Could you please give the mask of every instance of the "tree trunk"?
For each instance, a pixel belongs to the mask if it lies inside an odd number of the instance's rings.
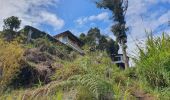
[[[124,40],[121,40],[121,44],[123,56],[124,64],[125,64],[125,68],[126,70],[129,66],[129,63],[126,51],[126,44],[122,41]]]

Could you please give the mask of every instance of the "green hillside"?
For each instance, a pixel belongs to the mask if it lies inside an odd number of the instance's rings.
[[[26,26],[20,30],[21,21],[18,17],[14,16],[4,19],[3,29],[0,33],[0,100],[170,100],[170,35],[167,33],[162,33],[161,36],[154,37],[152,32],[147,34],[147,37],[144,43],[136,43],[137,50],[135,55],[128,55],[127,49],[128,37],[127,31],[131,29],[127,28],[125,15],[128,7],[128,0],[99,0],[96,4],[98,8],[102,8],[111,11],[113,24],[111,30],[115,37],[115,40],[107,35],[109,34],[103,34],[98,27],[91,28],[85,33],[80,33],[80,36],[75,36],[70,32],[72,39],[72,41],[63,35],[62,39],[63,43],[56,39],[48,33],[42,31],[32,26]],[[133,62],[133,66],[129,66],[129,60]],[[82,48],[83,54],[78,53]],[[90,19],[95,19],[94,16],[91,16]],[[118,53],[121,48],[122,54]],[[78,41],[82,45],[77,45]],[[73,41],[75,37],[77,41]],[[75,50],[76,46],[79,50]],[[121,57],[117,57],[119,54]],[[122,64],[123,67],[119,66]],[[100,19],[100,15],[98,19]]]
[[[39,38],[30,44],[23,44],[18,41],[18,39],[8,42],[7,42],[1,38],[0,43],[0,53],[1,69],[3,69],[3,76],[1,76],[0,85],[1,94],[0,96],[1,100],[5,100],[9,99],[16,98],[16,100],[20,100],[24,98],[26,100],[36,99],[51,100],[66,100],[69,98],[80,100],[111,100],[114,98],[118,100],[122,98],[125,100],[135,100],[139,98],[146,100],[152,100],[159,99],[168,100],[170,94],[169,89],[170,84],[169,79],[170,74],[169,71],[169,58],[169,40],[169,36],[162,35],[164,36],[153,40],[152,36],[148,36],[146,52],[144,52],[142,48],[139,48],[140,53],[139,58],[135,59],[136,63],[136,67],[125,70],[119,69],[116,65],[112,64],[110,57],[106,51],[88,51],[88,48],[85,49],[87,55],[83,56],[75,53],[76,57],[72,55],[65,51],[64,47],[55,45],[46,38]],[[155,53],[160,55],[155,56]]]

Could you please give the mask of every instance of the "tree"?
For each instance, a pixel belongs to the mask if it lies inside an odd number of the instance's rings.
[[[111,56],[116,55],[114,54],[118,54],[119,46],[113,39],[109,39],[107,43],[107,53]]]
[[[100,31],[96,26],[95,28],[91,28],[88,32],[87,34],[87,38],[88,42],[87,40],[88,44],[90,44],[92,46],[97,46],[95,45],[99,44],[99,40],[101,35],[100,32]]]
[[[82,42],[86,42],[86,35],[83,33],[81,33],[79,37]]]
[[[127,37],[126,32],[128,29],[125,25],[126,24],[125,17],[128,6],[128,0],[98,0],[97,2],[96,0],[97,7],[107,9],[109,9],[111,12],[112,10],[113,20],[115,23],[112,27],[112,29],[111,29],[114,34],[115,35],[118,42],[121,46],[122,48],[123,56],[125,64],[125,68],[128,68],[129,67],[128,63],[127,52],[126,54],[127,44],[126,46],[127,41]]]
[[[10,41],[14,39],[18,34],[19,36],[18,32],[15,31],[20,27],[21,22],[22,21],[18,19],[20,18],[14,16],[10,16],[12,17],[9,17],[5,19],[4,19],[3,23],[4,21],[3,30],[2,36],[6,39],[4,40]]]
[[[3,25],[4,30],[8,30],[12,31],[17,30],[20,26],[21,22],[22,21],[18,19],[20,18],[13,16],[10,17],[5,19],[4,20],[4,27]]]
[[[99,29],[95,27],[96,28],[90,28],[90,29],[87,33],[87,35],[86,35],[83,33],[81,33],[79,37],[81,41],[90,46],[95,46],[99,43],[99,39],[101,35],[100,34],[100,30]]]
[[[118,42],[116,42],[112,39],[106,36],[101,34],[100,31],[100,29],[99,29],[95,27],[96,28],[90,28],[90,29],[87,34],[86,36],[84,33],[81,33],[79,39],[80,37],[80,40],[84,42],[92,51],[97,50],[103,51],[107,51],[108,55],[110,55],[110,56],[118,53],[119,47],[117,43]]]
[[[107,46],[108,40],[107,42],[106,36],[102,35],[101,34],[99,41],[98,49],[99,48],[101,50],[107,50]],[[114,47],[114,46],[113,45],[113,47]]]
[[[95,28],[91,28],[88,32],[87,36],[89,36],[95,38],[99,38],[100,36],[100,31],[96,26]]]

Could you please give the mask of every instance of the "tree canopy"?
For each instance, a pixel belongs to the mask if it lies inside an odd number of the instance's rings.
[[[19,18],[14,16],[10,16],[12,17],[9,17],[5,19],[4,20],[4,27],[3,25],[4,30],[9,30],[13,31],[19,28],[21,23],[21,19],[20,21]]]
[[[87,33],[87,35],[84,34],[86,33],[81,33],[80,36],[80,40],[84,42],[89,47],[94,50],[100,50],[102,51],[106,50],[109,55],[113,55],[118,53],[119,47],[117,43],[118,42],[116,42],[112,39],[106,36],[101,34],[100,32],[100,28],[99,30],[96,26],[95,28],[91,28]]]

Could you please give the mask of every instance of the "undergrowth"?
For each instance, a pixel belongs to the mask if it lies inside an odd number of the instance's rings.
[[[135,60],[137,69],[137,73],[140,81],[141,79],[145,85],[145,87],[144,89],[149,92],[157,95],[158,97],[163,98],[170,99],[170,78],[170,37],[164,33],[163,33],[161,37],[153,37],[153,35],[152,34],[148,35],[148,37],[145,45],[147,46],[144,48],[138,46],[139,52],[139,56]]]
[[[5,42],[4,40],[0,39],[0,91],[3,92],[1,91],[7,88],[6,86],[10,84],[11,80],[17,76],[17,74],[20,70],[20,65],[21,59],[23,55],[24,50],[21,47],[18,43],[19,42],[14,41],[9,43],[10,42]]]
[[[5,93],[1,96],[2,100],[7,100],[3,98],[16,98],[19,100],[61,100],[114,100],[136,100],[140,99],[153,100],[169,100],[170,94],[170,71],[169,67],[170,63],[170,37],[163,34],[162,37],[155,38],[151,35],[148,36],[146,43],[146,48],[142,48],[138,46],[139,51],[139,55],[134,59],[136,67],[127,69],[128,70],[122,70],[113,64],[110,58],[105,51],[101,51],[89,52],[84,56],[78,56],[73,60],[69,61],[61,60],[60,63],[61,65],[56,70],[55,74],[51,78],[52,82],[46,85],[35,88],[31,88],[26,90],[15,90],[11,93]],[[16,96],[17,93],[17,97]]]

